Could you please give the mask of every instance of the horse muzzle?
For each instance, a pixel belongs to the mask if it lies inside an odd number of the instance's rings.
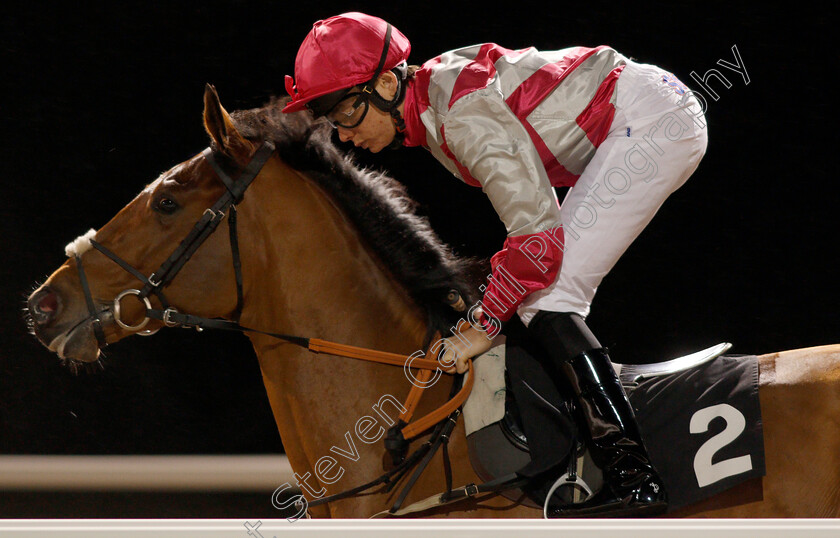
[[[67,298],[52,286],[46,285],[33,292],[27,301],[29,316],[34,335],[44,346],[57,354],[62,359],[88,363],[99,359],[99,346],[92,323],[113,324],[113,317],[109,309],[101,308],[98,322],[86,315],[84,310],[73,308],[73,300]]]

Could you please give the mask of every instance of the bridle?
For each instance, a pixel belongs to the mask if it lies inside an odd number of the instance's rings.
[[[323,340],[263,331],[241,326],[239,320],[243,306],[243,283],[236,220],[236,204],[240,203],[245,192],[274,152],[274,144],[265,140],[235,180],[220,167],[211,147],[201,153],[227,188],[213,206],[205,210],[198,222],[166,260],[148,277],[103,245],[90,238],[93,247],[143,283],[142,289],[127,289],[119,293],[113,301],[112,312],[115,322],[125,330],[140,334],[150,319],[160,320],[167,327],[213,328],[263,334],[297,345],[316,353],[325,353],[421,370],[418,379],[425,384],[439,368],[438,360],[419,358],[335,343]],[[468,360],[468,377],[456,375],[447,403],[417,420],[410,421],[426,386],[413,384],[398,420],[388,431],[384,444],[394,461],[394,467],[371,482],[312,502],[308,506],[323,504],[352,496],[381,484],[389,491],[415,467],[417,467],[387,513],[401,515],[483,494],[523,486],[526,481],[512,474],[480,485],[472,484],[453,490],[447,445],[460,413],[460,407],[470,393],[474,380],[472,360]],[[237,305],[233,315],[234,321],[205,318],[182,313],[170,305],[163,293],[163,288],[170,283],[195,252],[216,229],[227,214],[229,222],[230,240],[237,290]],[[441,495],[402,508],[411,489],[439,448],[443,450],[447,490]],[[77,252],[75,259],[91,322],[100,348],[107,346],[100,316],[104,310],[97,311],[80,256]],[[131,326],[121,319],[121,299],[134,294],[145,306],[144,320]],[[432,428],[431,437],[411,454],[407,454],[410,440]],[[153,309],[149,297],[152,293],[158,298],[163,310]]]
[[[421,370],[418,379],[421,383],[428,383],[441,364],[435,359],[420,358],[342,344],[325,340],[264,331],[239,325],[239,319],[243,305],[243,283],[236,223],[236,204],[240,202],[245,192],[274,152],[273,143],[265,141],[236,179],[232,179],[219,165],[211,147],[201,153],[227,189],[212,207],[206,209],[199,220],[171,255],[148,277],[106,247],[90,238],[93,247],[143,283],[142,289],[127,289],[118,294],[113,302],[112,313],[115,320],[124,330],[140,333],[150,319],[160,320],[167,327],[180,326],[200,330],[210,328],[262,334],[302,347],[314,353],[324,353],[403,367],[406,372],[410,367]],[[171,281],[199,247],[216,229],[227,213],[229,221],[230,240],[237,290],[237,306],[232,320],[208,318],[182,313],[170,305],[162,291]],[[413,385],[406,406],[407,411],[400,416],[401,423],[397,429],[400,450],[408,444],[403,441],[414,437],[447,417],[458,409],[470,393],[474,378],[470,375],[457,394],[444,405],[409,424],[424,385]],[[76,254],[75,258],[79,276],[95,334],[101,348],[106,346],[100,311],[96,309],[80,255]],[[145,307],[144,320],[134,325],[129,325],[121,319],[120,302],[127,295],[136,295]],[[153,293],[160,301],[163,309],[153,309],[149,297]],[[470,360],[467,371],[472,371]]]
[[[115,322],[125,330],[142,334],[142,330],[151,319],[158,319],[169,327],[178,326],[179,311],[171,307],[162,290],[170,283],[195,252],[216,229],[227,214],[229,222],[230,240],[237,291],[237,305],[232,317],[238,322],[243,306],[243,283],[237,233],[236,205],[240,202],[245,192],[274,152],[274,144],[265,140],[236,179],[231,178],[221,167],[211,147],[206,149],[201,154],[227,188],[214,205],[205,210],[198,222],[167,259],[148,277],[103,245],[91,238],[90,242],[93,247],[143,283],[142,289],[127,289],[118,294],[113,302],[112,311]],[[102,327],[101,313],[95,307],[80,256],[76,253],[75,258],[83,291],[96,337],[101,349],[107,345]],[[128,295],[135,295],[146,308],[144,319],[135,325],[129,325],[121,319],[121,300]],[[149,297],[152,293],[156,296],[163,307],[163,311],[153,309]]]

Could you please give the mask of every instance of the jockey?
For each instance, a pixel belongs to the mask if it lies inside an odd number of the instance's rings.
[[[447,52],[419,66],[407,66],[410,44],[404,35],[382,19],[359,13],[347,13],[316,22],[297,52],[294,78],[286,76],[286,88],[292,98],[284,113],[307,109],[336,128],[341,140],[375,153],[385,148],[423,146],[455,176],[485,192],[508,232],[503,248],[491,259],[492,274],[484,290],[482,323],[507,321],[516,313],[574,392],[578,422],[585,426],[586,442],[595,463],[604,471],[604,486],[590,500],[555,510],[556,517],[654,515],[667,509],[667,496],[645,448],[633,412],[607,354],[584,322],[599,283],[649,222],[666,198],[689,178],[705,152],[707,141],[703,112],[695,96],[673,75],[655,66],[637,63],[608,47],[575,47],[557,51],[509,50],[490,42]],[[472,342],[488,341],[482,329],[473,327],[461,333]],[[560,207],[552,187],[571,187]],[[463,371],[467,353],[457,356],[457,371]],[[487,348],[490,343],[470,347],[470,355]]]

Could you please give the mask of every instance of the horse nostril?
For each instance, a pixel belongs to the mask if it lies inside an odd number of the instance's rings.
[[[29,299],[29,310],[36,322],[40,324],[44,324],[50,321],[54,316],[59,306],[58,295],[51,289],[47,287],[35,292]]]

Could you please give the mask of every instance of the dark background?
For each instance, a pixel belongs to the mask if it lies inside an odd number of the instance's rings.
[[[253,352],[244,336],[168,330],[148,339],[132,338],[110,348],[103,373],[73,376],[25,331],[21,310],[26,294],[64,261],[63,245],[91,227],[99,228],[158,174],[204,148],[208,142],[201,123],[203,84],[214,83],[227,110],[262,106],[271,95],[284,95],[283,76],[292,72],[297,47],[315,20],[356,8],[388,19],[412,40],[414,64],[459,46],[492,40],[509,48],[608,44],[640,61],[659,64],[696,89],[688,74],[717,67],[733,85],[728,89],[713,81],[720,98],[708,107],[709,151],[696,173],[667,203],[606,279],[596,297],[589,323],[616,361],[639,362],[671,358],[724,340],[735,343],[735,353],[763,353],[839,342],[836,219],[836,91],[830,77],[839,57],[827,34],[834,31],[819,9],[789,4],[784,12],[730,3],[693,8],[670,2],[642,7],[593,3],[512,3],[508,6],[391,2],[118,2],[111,5],[27,2],[6,4],[0,23],[0,148],[2,259],[0,266],[0,454],[57,454],[259,453],[281,451]],[[491,256],[503,241],[504,230],[480,190],[464,186],[421,149],[406,149],[360,160],[386,169],[406,184],[440,235],[460,254]],[[737,45],[751,81],[748,86],[737,73],[715,65],[718,58],[733,62],[732,45]]]

